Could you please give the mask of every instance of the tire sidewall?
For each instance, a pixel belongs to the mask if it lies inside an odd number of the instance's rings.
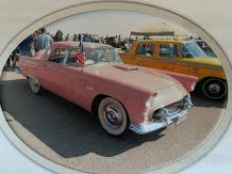
[[[107,97],[103,99],[102,100],[99,105],[98,110],[98,118],[101,125],[105,131],[109,134],[113,136],[119,136],[125,133],[125,132],[128,127],[128,122],[129,122],[126,111],[121,103],[117,100],[111,97]],[[123,120],[121,125],[120,128],[116,129],[112,128],[108,125],[104,119],[103,112],[106,107],[111,104],[116,104],[118,108],[119,106],[120,111],[122,114]]]
[[[224,100],[226,98],[227,94],[227,86],[226,81],[221,79],[215,78],[210,78],[205,80],[204,80],[201,85],[201,91],[205,98],[213,100]],[[218,84],[224,92],[219,96],[214,96],[210,95],[210,93],[208,89],[210,84]],[[221,93],[220,91],[219,93]]]
[[[41,86],[38,79],[34,77],[30,77],[28,78],[30,90],[35,94],[39,94],[41,90]],[[38,90],[33,89],[33,85],[32,82],[33,80],[37,81],[38,85],[39,85]]]

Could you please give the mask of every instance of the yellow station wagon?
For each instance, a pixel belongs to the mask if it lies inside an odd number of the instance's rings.
[[[226,98],[227,94],[227,84],[225,74],[218,58],[214,57],[208,57],[200,47],[192,40],[185,41],[179,40],[164,40],[161,39],[157,40],[153,40],[135,41],[130,49],[124,53],[119,54],[125,63],[165,70],[180,73],[186,74],[199,77],[199,80],[195,89],[200,92],[205,97],[214,100],[222,100]]]

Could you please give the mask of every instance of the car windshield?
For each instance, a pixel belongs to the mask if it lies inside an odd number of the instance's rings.
[[[115,51],[115,49],[110,47],[100,47],[98,48],[86,48],[85,51],[85,65],[92,65],[102,63],[118,62],[122,62],[122,61],[118,55]]]
[[[188,58],[196,58],[205,57],[207,56],[203,50],[194,42],[186,42],[182,47],[182,53],[183,57]]]

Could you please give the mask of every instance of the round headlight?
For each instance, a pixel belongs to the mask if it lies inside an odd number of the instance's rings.
[[[156,100],[154,96],[151,96],[151,98],[150,96],[146,102],[146,104],[145,104],[147,108],[150,107],[152,107],[154,104]]]
[[[143,115],[143,122],[145,123],[149,122],[149,113],[148,112],[144,112]]]
[[[194,90],[196,86],[196,82],[194,82],[193,84],[192,82],[191,89],[189,90],[193,91],[194,91]]]

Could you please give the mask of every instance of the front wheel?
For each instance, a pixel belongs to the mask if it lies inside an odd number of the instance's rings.
[[[227,85],[226,81],[221,79],[215,78],[210,78],[203,81],[201,86],[201,90],[204,96],[205,97],[212,100],[224,100],[226,98],[227,94]]]
[[[117,100],[113,98],[109,97],[102,99],[98,108],[98,117],[101,124],[101,125],[105,131],[111,135],[116,136],[122,135],[126,130],[128,126],[128,119],[127,114],[124,108],[121,103]]]

